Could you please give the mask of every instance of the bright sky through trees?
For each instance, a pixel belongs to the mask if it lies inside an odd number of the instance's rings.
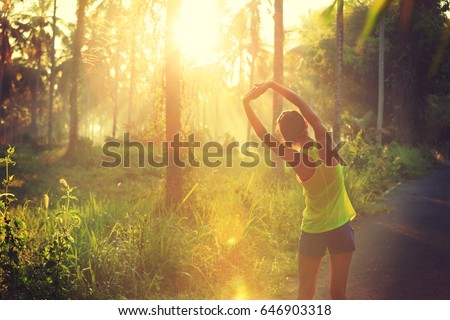
[[[218,32],[220,21],[222,17],[217,4],[217,0],[182,0],[177,38],[185,57],[200,64],[206,63],[214,53],[214,49],[221,42],[218,38]],[[301,21],[301,17],[308,14],[309,10],[316,10],[330,5],[331,0],[285,0],[284,9],[284,19],[285,29],[288,30],[299,25]],[[260,4],[260,12],[262,21],[260,33],[262,40],[270,44],[273,42],[273,14],[270,2],[265,3]],[[227,6],[236,12],[249,1],[241,0],[232,0],[227,2]],[[288,43],[293,37],[287,36]]]
[[[208,62],[213,58],[214,50],[220,42],[218,35],[219,26],[222,16],[217,4],[217,0],[182,0],[180,14],[180,18],[177,29],[177,40],[181,48],[184,57],[198,64],[204,64]],[[332,0],[284,0],[284,24],[287,31],[294,27],[297,27],[301,21],[301,17],[308,14],[309,10],[317,10],[331,4]],[[262,21],[260,33],[263,40],[268,43],[271,43],[273,38],[273,22],[270,2],[266,3],[262,2],[260,12]],[[57,2],[58,9],[57,14],[63,21],[76,23],[76,0],[66,0]],[[228,0],[227,6],[236,12],[249,1],[246,0]],[[17,3],[15,10],[21,11],[32,6],[32,0],[25,3]],[[289,41],[298,40],[295,36],[288,32],[287,37],[287,44],[289,47]],[[121,1],[125,7],[129,6],[131,0]],[[39,2],[34,0],[36,4]],[[92,5],[95,7],[96,3]]]
[[[176,40],[180,46],[182,53],[189,59],[201,63],[206,63],[212,57],[215,48],[219,41],[218,37],[219,31],[220,16],[216,1],[192,0],[182,1],[179,20],[176,29]]]

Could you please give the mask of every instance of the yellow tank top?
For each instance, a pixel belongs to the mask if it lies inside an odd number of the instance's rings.
[[[333,166],[327,166],[323,163],[316,167],[312,177],[305,181],[301,181],[297,176],[297,178],[304,188],[303,192],[306,206],[303,212],[303,217],[301,227],[302,230],[309,233],[317,233],[324,232],[335,229],[354,219],[356,214],[345,189],[342,167],[340,164]],[[309,151],[309,156],[315,160],[319,159],[318,150],[312,147]]]

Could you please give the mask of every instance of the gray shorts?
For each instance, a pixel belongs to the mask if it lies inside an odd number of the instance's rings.
[[[299,243],[299,253],[306,256],[313,256],[320,257],[324,256],[327,248],[331,254],[344,253],[352,252],[356,250],[354,231],[349,221],[345,224],[335,229],[326,232],[318,233],[309,233],[302,231]]]

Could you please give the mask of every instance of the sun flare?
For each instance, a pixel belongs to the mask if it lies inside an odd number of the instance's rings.
[[[218,42],[219,19],[219,14],[216,0],[211,0],[207,1],[201,0],[183,0],[181,5],[179,18],[176,26],[175,35],[176,40],[181,50],[183,57],[197,64],[206,64],[213,58]]]

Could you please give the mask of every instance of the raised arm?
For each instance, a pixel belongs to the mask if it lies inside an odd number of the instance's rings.
[[[298,107],[300,112],[308,123],[310,124],[314,131],[315,136],[317,140],[321,140],[325,138],[325,134],[327,130],[319,117],[309,105],[297,94],[284,86],[273,81],[269,81],[261,85],[271,88],[281,94],[285,98]]]
[[[251,101],[257,98],[265,92],[268,88],[268,86],[260,85],[255,85],[246,95],[243,100],[243,104],[248,118],[257,135],[269,148],[273,152],[288,163],[289,163],[301,180],[305,180],[312,175],[312,169],[304,166],[306,154],[297,152],[294,148],[287,147],[283,144],[275,137],[272,134],[268,133],[264,126],[254,112],[250,104]],[[304,161],[300,161],[300,156],[301,158]]]
[[[249,102],[254,99],[255,99],[265,92],[270,88],[279,93],[285,98],[298,107],[299,111],[312,128],[314,132],[315,139],[319,144],[319,155],[322,160],[326,160],[326,152],[332,150],[335,145],[333,141],[332,136],[327,130],[320,118],[310,106],[297,94],[284,86],[273,81],[268,81],[261,84],[257,84],[244,98],[244,104],[247,115],[252,125],[261,139],[267,132],[264,127],[254,113],[250,106]],[[332,164],[336,164],[336,160],[332,158]],[[271,138],[275,139],[272,135]]]
[[[246,95],[243,100],[243,103],[245,111],[250,123],[254,129],[258,137],[262,140],[264,140],[264,136],[268,133],[264,126],[254,112],[249,102],[257,98],[264,93],[267,89],[260,88],[259,86],[254,86]]]

